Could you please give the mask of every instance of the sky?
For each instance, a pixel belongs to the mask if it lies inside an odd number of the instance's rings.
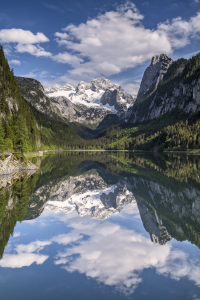
[[[124,1],[114,0],[47,0],[41,1],[33,0],[8,0],[1,3],[0,16],[0,43],[4,48],[6,57],[16,76],[29,77],[39,80],[45,87],[68,83],[76,86],[78,82],[83,81],[88,82],[93,79],[101,77],[109,78],[112,82],[120,84],[128,93],[133,94],[137,93],[144,71],[149,64],[153,55],[165,53],[174,60],[184,57],[188,59],[200,52],[200,0],[147,0]]]

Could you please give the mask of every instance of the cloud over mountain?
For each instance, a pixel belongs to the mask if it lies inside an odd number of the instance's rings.
[[[200,29],[200,13],[186,21],[180,17],[158,24],[156,29],[151,29],[145,28],[142,22],[144,17],[139,11],[133,3],[128,1],[124,4],[117,7],[115,11],[109,11],[103,14],[99,14],[96,18],[90,19],[87,22],[76,25],[71,24],[62,29],[63,33],[56,32],[55,36],[59,46],[65,46],[69,53],[60,53],[52,58],[57,61],[64,63],[68,63],[74,68],[68,72],[73,79],[80,75],[84,76],[88,75],[93,77],[101,75],[112,75],[142,63],[156,54],[167,53],[172,53],[175,48],[180,48],[190,43],[190,39],[199,37]]]

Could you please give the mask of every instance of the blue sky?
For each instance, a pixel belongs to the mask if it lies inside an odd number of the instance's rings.
[[[127,92],[134,94],[138,88],[145,68],[149,65],[151,57],[156,54],[166,53],[174,60],[182,57],[189,58],[200,51],[200,0],[186,0],[182,1],[170,0],[161,1],[157,0],[115,1],[95,0],[69,1],[60,0],[54,1],[8,0],[1,4],[0,17],[0,42],[4,47],[6,56],[16,75],[34,78],[42,82],[46,86],[51,86],[57,83],[61,84],[69,83],[75,86],[81,80],[88,82],[93,78],[104,77],[122,85]]]

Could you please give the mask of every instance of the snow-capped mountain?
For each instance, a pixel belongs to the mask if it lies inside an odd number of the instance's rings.
[[[87,83],[82,81],[77,85],[76,89],[72,86],[68,84],[61,86],[57,84],[52,87],[45,89],[47,97],[48,96],[60,112],[63,117],[68,119],[71,122],[76,122],[88,124],[94,124],[98,125],[105,117],[108,114],[114,114],[118,115],[120,119],[124,117],[129,107],[135,99],[130,95],[125,92],[118,84],[113,84],[110,80],[103,78],[98,78]]]

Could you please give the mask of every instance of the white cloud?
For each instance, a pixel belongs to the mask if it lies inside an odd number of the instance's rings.
[[[70,36],[69,35],[65,33],[61,33],[57,32],[56,31],[55,36],[60,38],[62,39],[66,39]]]
[[[13,237],[17,237],[21,236],[21,233],[19,232],[15,232],[13,235]]]
[[[107,76],[118,73],[128,68],[134,67],[138,64],[142,63],[148,59],[151,59],[153,55],[164,53],[171,54],[175,48],[183,47],[189,43],[192,38],[198,38],[200,31],[200,13],[186,21],[179,17],[163,23],[158,24],[157,28],[153,30],[144,27],[142,21],[144,17],[138,10],[133,3],[128,1],[124,4],[117,7],[115,11],[111,11],[98,15],[96,18],[90,19],[85,23],[77,25],[72,24],[63,29],[63,33],[56,32],[55,37],[59,45],[63,45],[67,48],[67,52],[56,55],[53,59],[62,63],[69,63],[74,68],[65,75],[72,80],[77,80],[80,76],[85,77],[94,78],[103,75]],[[147,1],[142,4],[147,5]],[[132,85],[132,90],[135,88]]]
[[[71,64],[72,66],[76,66],[80,64],[82,61],[83,63],[83,59],[80,58],[74,55],[68,54],[70,53],[64,52],[66,53],[59,53],[59,54],[54,56],[53,58],[52,56],[53,60],[54,60],[58,62]]]
[[[131,95],[137,95],[138,89],[139,91],[140,84],[138,83],[130,83],[123,86],[123,87],[125,91]]]
[[[7,54],[11,54],[11,48],[9,44],[11,43],[15,44],[15,48],[14,46],[16,52],[23,53],[27,52],[28,53],[36,56],[39,57],[43,56],[44,57],[50,57],[51,53],[44,50],[39,44],[39,43],[48,42],[49,40],[43,33],[39,32],[37,34],[33,34],[31,31],[27,30],[13,28],[11,29],[4,29],[0,30],[0,43],[2,43],[6,45],[7,49],[8,49]]]
[[[20,65],[21,63],[21,61],[13,59],[9,61],[9,65],[10,64]]]
[[[109,75],[118,73],[124,69],[131,67],[133,67],[151,57],[156,53],[160,53],[164,51],[171,52],[171,47],[166,35],[156,31],[145,29],[140,21],[144,18],[140,13],[132,2],[126,2],[125,4],[118,7],[116,11],[111,11],[104,14],[98,15],[96,19],[88,20],[84,25],[83,23],[77,26],[73,25],[67,26],[64,30],[67,34],[67,36],[59,36],[58,32],[55,34],[60,44],[64,45],[76,53],[76,57],[87,58],[87,61],[78,65],[74,70],[70,71],[70,75],[75,78],[77,74],[86,74],[93,77],[101,75]],[[63,60],[62,62],[68,62]]]
[[[16,51],[20,53],[24,53],[26,52],[28,53],[36,56],[39,57],[43,56],[44,57],[50,57],[52,54],[49,52],[45,51],[42,47],[38,45],[26,44],[17,44],[15,47]]]
[[[168,20],[166,22],[158,24],[158,31],[165,33],[167,37],[170,42],[173,49],[176,48],[180,48],[185,46],[188,44],[190,44],[191,38],[199,38],[200,36],[200,13],[198,12],[195,16],[190,18],[188,22],[179,17],[172,19],[172,21]]]
[[[27,30],[13,28],[11,29],[4,29],[0,30],[0,43],[12,43],[29,44],[33,44],[45,42],[48,42],[49,40],[43,33],[39,32],[38,33],[34,35],[31,31]]]
[[[194,0],[195,3],[199,3],[200,1],[198,0]]]
[[[35,78],[33,79],[39,78],[41,80],[42,78],[46,78],[48,75],[49,74],[48,71],[44,70],[40,71],[42,70],[35,69],[33,70],[28,73],[19,75],[20,77]],[[25,222],[30,222],[32,224],[34,220],[30,220],[32,221],[27,221]]]

